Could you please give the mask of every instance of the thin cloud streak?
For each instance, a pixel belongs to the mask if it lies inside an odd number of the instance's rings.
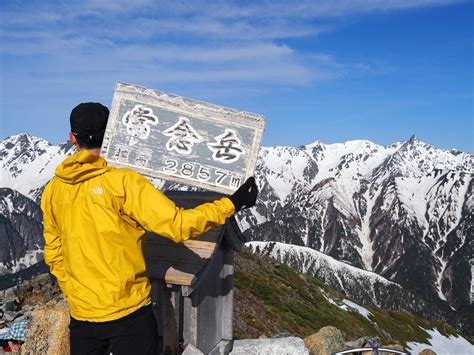
[[[329,1],[323,0],[301,0],[297,2],[289,2],[285,0],[257,1],[243,4],[236,1],[221,0],[210,3],[202,0],[186,1],[187,0],[165,1],[143,0],[133,8],[143,10],[151,10],[154,16],[159,12],[169,15],[187,17],[205,14],[206,17],[222,19],[235,18],[263,19],[267,18],[296,18],[303,19],[311,18],[315,19],[362,15],[371,13],[380,12],[400,11],[428,7],[443,6],[466,2],[466,0],[412,0],[408,1],[402,0],[333,0]],[[117,13],[129,13],[130,9],[126,0],[114,1],[107,1],[95,0],[82,2],[80,6],[69,4],[76,11],[113,11]]]
[[[243,5],[236,2],[220,1],[211,3],[200,1],[177,1],[172,3],[164,1],[139,0],[131,7],[126,0],[89,0],[85,1],[35,1],[29,4],[13,2],[1,5],[2,15],[0,38],[2,45],[2,63],[5,67],[19,59],[35,62],[35,66],[26,72],[33,81],[49,75],[51,80],[67,76],[72,80],[74,75],[92,73],[91,79],[97,78],[97,74],[116,75],[117,81],[123,76],[135,78],[139,82],[140,70],[148,70],[152,73],[159,73],[160,82],[252,82],[257,85],[277,85],[304,86],[316,82],[384,72],[385,68],[368,63],[343,63],[329,53],[319,53],[316,47],[312,52],[301,52],[288,44],[288,40],[318,35],[337,28],[340,18],[378,12],[397,11],[432,6],[447,5],[458,1],[450,0],[381,1],[377,0],[301,1],[295,4],[284,1],[261,1]],[[22,77],[23,73],[3,76],[5,80]]]

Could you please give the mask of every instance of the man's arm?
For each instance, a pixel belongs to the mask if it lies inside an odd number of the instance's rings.
[[[44,258],[46,263],[50,268],[51,273],[55,276],[64,295],[66,297],[66,291],[65,284],[66,278],[63,261],[62,246],[62,240],[53,216],[51,211],[50,196],[50,185],[48,184],[43,193],[41,204],[41,208],[43,212],[44,240],[45,238]]]
[[[183,209],[176,206],[175,203],[158,190],[144,177],[134,172],[126,173],[124,180],[125,194],[125,199],[122,208],[122,212],[128,215],[142,225],[144,229],[161,235],[169,238],[176,242],[181,242],[193,237],[197,236],[209,230],[214,226],[224,224],[228,218],[234,214],[236,210],[234,204],[229,198],[222,198],[210,203],[205,203],[192,209]]]

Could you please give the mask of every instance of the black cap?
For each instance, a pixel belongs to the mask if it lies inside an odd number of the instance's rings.
[[[105,106],[99,103],[94,103],[91,102],[87,103],[82,103],[76,106],[71,112],[70,117],[71,131],[81,144],[88,148],[93,148],[101,146],[107,123],[109,114],[109,109]]]

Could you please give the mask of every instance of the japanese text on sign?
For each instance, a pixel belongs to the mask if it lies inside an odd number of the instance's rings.
[[[240,186],[246,178],[252,176],[264,126],[264,117],[176,96],[127,84],[117,83],[116,90],[101,153],[111,165],[131,167],[146,175],[220,192],[230,193]]]

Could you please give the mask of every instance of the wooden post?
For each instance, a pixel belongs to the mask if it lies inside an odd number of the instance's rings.
[[[226,245],[224,252],[224,263],[221,276],[223,280],[223,289],[227,290],[227,294],[223,295],[223,309],[224,311],[222,315],[223,319],[222,324],[222,338],[225,340],[232,341],[233,337],[233,333],[232,329],[233,325],[233,302],[234,288],[233,290],[234,282],[233,278],[234,276],[234,251],[232,250]]]
[[[163,282],[156,280],[152,280],[152,304],[155,317],[157,322],[158,344],[158,354],[163,354],[163,339],[164,331],[163,327],[164,311],[163,313],[164,307],[164,302],[163,304],[164,296],[164,289],[165,285]]]
[[[234,251],[240,251],[245,240],[236,222],[232,218],[228,224],[213,229],[194,239],[178,244],[157,235],[149,235],[144,250],[144,255],[147,262],[147,271],[153,286],[152,297],[156,305],[155,315],[157,316],[159,340],[159,354],[180,354],[184,346],[190,345],[188,352],[194,349],[209,355],[222,355],[230,353],[233,346],[233,335],[232,331],[233,313]],[[169,192],[179,207],[190,208],[213,199],[217,197],[206,193],[185,193]]]
[[[176,355],[180,353],[179,347],[181,328],[181,313],[180,309],[181,299],[181,291],[179,286],[168,285],[164,288],[163,303],[163,323],[163,351],[164,355]]]

